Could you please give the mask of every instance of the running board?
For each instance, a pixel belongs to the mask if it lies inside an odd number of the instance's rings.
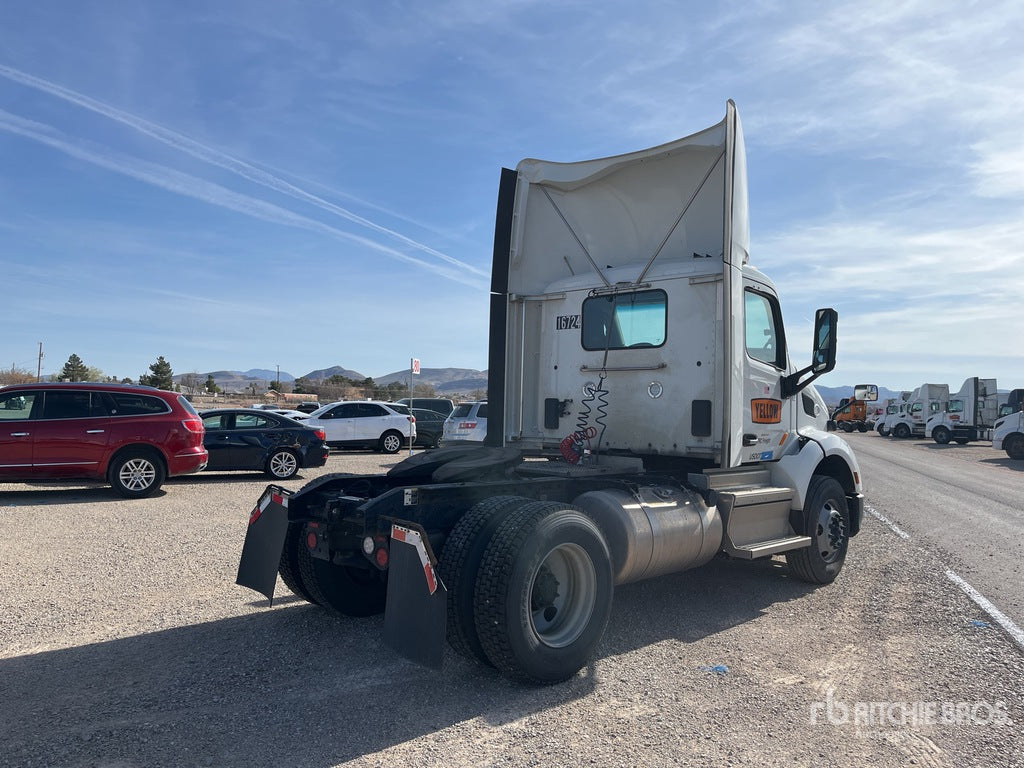
[[[728,550],[730,555],[739,559],[754,559],[768,557],[783,552],[808,547],[811,543],[811,538],[806,536],[793,536],[787,538],[735,547]]]

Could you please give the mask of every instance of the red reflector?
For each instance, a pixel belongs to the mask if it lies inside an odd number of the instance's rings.
[[[315,533],[311,532],[307,536],[307,547],[310,549],[316,549],[318,544],[317,537]]]
[[[382,568],[386,568],[389,560],[388,550],[385,548],[378,548],[375,553],[375,559],[378,566]]]

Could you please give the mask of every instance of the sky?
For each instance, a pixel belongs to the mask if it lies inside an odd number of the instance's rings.
[[[829,305],[839,310],[839,363],[823,385],[875,383],[898,391],[929,381],[956,388],[968,376],[997,378],[1002,389],[1024,385],[1024,166],[1024,3],[993,2],[767,2],[456,0],[333,3],[291,0],[114,1],[6,3],[0,11],[0,367],[35,370],[41,341],[43,374],[57,374],[72,352],[107,375],[136,378],[162,355],[177,373],[279,368],[295,376],[337,364],[372,377],[407,368],[413,356],[428,367],[486,368],[489,276],[499,172],[526,157],[573,161],[619,154],[671,141],[719,122],[732,98],[742,117],[748,153],[752,263],[772,277],[781,295],[794,365],[809,362],[814,309]]]

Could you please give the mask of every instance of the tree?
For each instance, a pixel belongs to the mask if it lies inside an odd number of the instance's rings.
[[[169,363],[165,360],[163,356],[159,356],[155,362],[148,367],[152,374],[141,374],[139,378],[139,384],[166,390],[172,390],[174,385],[173,378],[173,371]]]
[[[26,369],[18,368],[13,363],[10,369],[0,371],[0,386],[27,383],[32,383],[36,381],[36,375]]]
[[[205,384],[205,388],[208,393],[212,394],[216,394],[222,391],[220,387],[216,383],[212,374],[208,374],[208,377]]]
[[[84,381],[95,382],[104,382],[107,378],[102,370],[94,366],[87,366],[86,376]]]
[[[181,378],[180,385],[185,394],[191,396],[197,395],[202,386],[200,377],[197,371],[183,375]]]
[[[63,367],[57,378],[58,381],[72,382],[79,382],[88,380],[89,369],[77,354],[72,353]]]

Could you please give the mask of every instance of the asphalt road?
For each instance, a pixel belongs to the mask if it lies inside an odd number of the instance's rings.
[[[860,450],[870,506],[897,528],[869,515],[835,584],[816,589],[793,579],[781,559],[748,563],[717,559],[707,567],[617,588],[610,625],[592,663],[566,684],[540,688],[516,684],[449,651],[441,673],[401,660],[381,642],[382,619],[336,619],[290,595],[280,582],[275,604],[233,584],[246,521],[267,480],[254,474],[210,474],[172,480],[152,499],[123,501],[104,488],[0,485],[0,767],[136,768],[193,766],[329,768],[335,766],[741,766],[1024,766],[1024,649],[945,573],[952,568],[1011,615],[1019,604],[1012,561],[1020,520],[1006,522],[1019,495],[1020,469],[970,446],[943,451],[856,434],[850,440]],[[380,472],[397,459],[367,452],[333,453],[326,467],[284,483],[294,489],[325,471]],[[971,538],[1003,540],[998,549]]]
[[[874,433],[854,433],[848,436],[865,476],[867,502],[925,548],[941,555],[952,570],[985,596],[1019,627],[1024,628],[1024,462],[1009,459],[1003,451],[995,451],[988,442],[940,445],[930,440],[884,438]]]

